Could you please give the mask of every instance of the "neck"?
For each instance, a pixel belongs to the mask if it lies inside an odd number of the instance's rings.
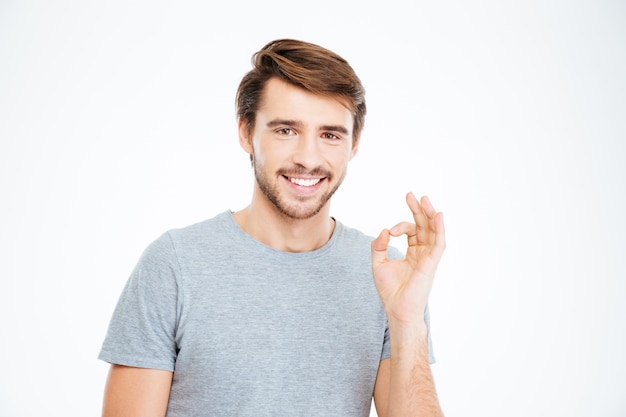
[[[275,249],[287,252],[305,252],[318,249],[328,242],[334,230],[335,222],[329,215],[330,209],[328,203],[315,215],[307,219],[293,219],[280,212],[270,202],[260,202],[254,198],[250,205],[234,214],[234,218],[243,230],[256,240]]]

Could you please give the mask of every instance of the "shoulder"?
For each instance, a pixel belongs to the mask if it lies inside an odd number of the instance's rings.
[[[338,235],[338,239],[343,242],[362,244],[369,245],[374,238],[355,228],[348,226],[335,218],[336,224],[336,230]]]
[[[224,211],[209,219],[188,225],[184,227],[171,229],[166,232],[170,239],[175,241],[182,240],[201,240],[206,238],[208,234],[223,233],[227,232],[231,222],[231,213],[228,211]]]
[[[229,212],[223,212],[209,219],[182,227],[167,230],[156,238],[147,246],[142,255],[143,262],[158,263],[177,258],[180,254],[187,253],[195,249],[201,251],[202,246],[206,245],[210,241],[216,241],[223,240],[222,235],[228,234],[228,218]]]

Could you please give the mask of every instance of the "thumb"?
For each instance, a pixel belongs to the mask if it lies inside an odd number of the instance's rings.
[[[388,261],[387,255],[387,251],[388,245],[390,241],[390,234],[388,230],[384,229],[375,240],[373,240],[371,244],[372,260],[372,264],[374,268],[383,263]]]

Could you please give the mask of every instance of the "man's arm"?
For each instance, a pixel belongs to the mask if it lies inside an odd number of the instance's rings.
[[[426,330],[424,330],[423,341],[407,340],[403,347],[394,348],[394,338],[391,339],[391,358],[382,360],[380,363],[374,391],[374,400],[378,417],[407,416],[443,416],[439,403],[433,378],[429,363]],[[395,345],[399,345],[400,340],[396,339]]]
[[[391,359],[387,358],[380,362],[374,388],[374,403],[378,417],[386,417],[387,415],[389,400],[389,391],[391,367]]]
[[[116,365],[111,365],[105,389],[102,417],[164,417],[167,409],[173,373],[168,371],[152,369],[139,368]]]
[[[423,197],[419,203],[413,194],[407,194],[407,203],[413,214],[415,223],[402,222],[388,230],[384,230],[372,243],[372,259],[375,284],[388,316],[391,351],[391,358],[381,361],[375,388],[374,399],[379,417],[439,417],[443,415],[438,399],[428,359],[428,337],[424,314],[437,266],[445,248],[445,237],[442,214],[435,211],[427,197]],[[390,236],[407,235],[408,247],[405,260],[388,260],[387,253]]]

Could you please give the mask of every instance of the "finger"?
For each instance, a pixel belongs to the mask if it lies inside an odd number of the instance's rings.
[[[429,219],[433,219],[437,213],[432,204],[428,196],[423,196],[420,201],[422,209],[425,214]]]
[[[436,241],[435,245],[436,249],[440,257],[446,247],[445,227],[444,224],[443,213],[438,212],[434,219],[436,234]]]
[[[372,264],[373,268],[388,261],[387,255],[387,251],[390,240],[390,234],[388,230],[384,229],[375,240],[372,241],[371,246],[372,260]]]
[[[414,215],[421,211],[421,209],[417,200],[415,196],[412,192],[408,192],[406,196],[406,201],[409,207],[413,213]]]
[[[431,245],[435,243],[434,229],[434,225],[431,219],[428,218],[421,204],[417,200],[413,193],[408,193],[406,199],[409,206],[413,214],[416,228],[416,238],[418,244],[429,244]]]
[[[406,202],[413,214],[416,226],[419,228],[424,228],[427,224],[427,220],[428,220],[420,203],[417,199],[413,193],[408,193],[406,197]]]
[[[434,208],[428,196],[423,196],[420,201],[420,205],[425,215],[428,220],[429,227],[431,232],[429,236],[430,240],[429,243],[432,245],[436,245],[437,241],[437,222],[436,218],[439,214]]]
[[[392,236],[396,237],[400,236],[404,234],[411,235],[415,235],[415,227],[416,227],[414,223],[404,221],[397,224],[390,229],[389,228],[389,232]]]
[[[425,196],[421,200],[421,205],[426,215],[430,220],[431,226],[434,232],[433,236],[435,238],[433,242],[433,246],[440,246],[442,251],[446,247],[445,238],[445,230],[443,218],[443,213],[436,211],[433,206],[429,198]]]
[[[408,222],[401,222],[392,227],[390,231],[391,236],[397,237],[403,235],[403,234],[407,236],[407,242],[409,246],[413,246],[417,244],[417,232],[415,224]]]

